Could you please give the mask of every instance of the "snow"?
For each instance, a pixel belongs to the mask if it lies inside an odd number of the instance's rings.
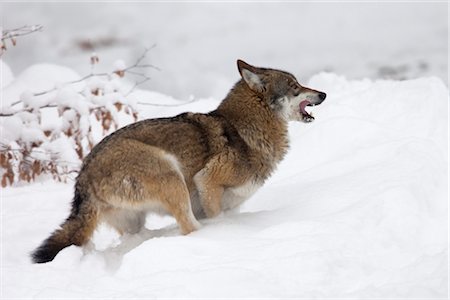
[[[61,88],[62,84],[80,79],[80,76],[76,72],[69,68],[62,66],[51,64],[36,64],[29,67],[22,72],[4,88],[2,90],[2,99],[0,109],[5,113],[10,106],[10,105],[21,99],[25,96],[25,100],[30,100],[32,94],[39,93],[52,90],[57,88]],[[47,105],[53,98],[55,93],[49,93],[39,97],[34,97],[33,100],[32,107],[37,107]],[[75,89],[79,88],[81,84],[74,84],[71,86]],[[30,101],[26,101],[26,104],[31,104]],[[4,67],[7,64],[3,62]]]
[[[116,60],[113,65],[114,67],[114,71],[123,71],[126,67],[126,63],[122,60]]]
[[[345,75],[350,78],[362,77],[403,79],[425,76],[438,76],[448,85],[448,2],[374,1],[356,1],[332,3],[321,1],[286,1],[282,3],[216,2],[185,3],[173,2],[110,3],[107,7],[101,3],[3,3],[4,28],[16,28],[33,21],[43,25],[43,30],[20,39],[17,46],[8,50],[4,56],[16,75],[32,64],[43,61],[72,66],[79,74],[87,74],[90,55],[94,50],[104,66],[112,66],[117,59],[132,63],[142,52],[143,48],[154,45],[145,61],[161,69],[148,72],[152,80],[145,84],[145,88],[186,100],[190,95],[200,98],[211,97],[218,98],[223,97],[235,80],[235,69],[229,67],[239,58],[258,66],[280,68],[292,72],[303,82],[318,72],[326,70]],[[81,47],[87,43],[93,45],[93,49]]]
[[[29,67],[25,70],[18,76],[18,80],[19,80],[31,90],[35,93],[54,89],[54,88],[63,83],[80,79],[80,76],[76,72],[71,69],[67,67],[51,64],[46,64],[36,64]]]
[[[5,87],[13,81],[14,77],[14,76],[10,68],[7,64],[4,63],[2,59],[0,59],[0,88],[4,88]],[[0,30],[1,31],[1,27]]]
[[[23,123],[23,119],[20,117],[16,115],[17,116],[13,116],[1,120],[2,136],[2,140],[4,139],[10,141],[15,141],[20,138],[21,130],[22,132]]]
[[[312,77],[306,85],[328,92],[327,100],[320,106],[312,108],[316,119],[312,124],[294,123],[290,124],[291,150],[273,177],[238,211],[228,212],[215,219],[202,221],[203,228],[187,236],[181,236],[172,218],[148,215],[147,229],[136,235],[120,238],[110,229],[102,226],[94,235],[94,249],[83,250],[73,246],[62,251],[53,262],[42,265],[31,265],[28,254],[67,217],[72,196],[73,182],[65,184],[44,180],[29,185],[2,189],[2,285],[4,298],[74,298],[202,298],[266,297],[277,298],[429,298],[446,297],[448,290],[448,202],[448,89],[439,78],[431,77],[405,81],[381,80],[352,80],[330,73],[321,73]],[[209,111],[220,102],[213,99],[200,99],[180,106],[140,106],[143,117],[172,115],[184,111]],[[153,92],[138,90],[138,94],[160,104],[172,98]]]

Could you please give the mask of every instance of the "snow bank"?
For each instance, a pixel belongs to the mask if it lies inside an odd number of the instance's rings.
[[[187,236],[180,236],[171,218],[147,217],[147,227],[152,229],[126,239],[118,246],[118,237],[104,227],[96,233],[94,240],[98,249],[85,252],[73,246],[63,250],[51,264],[31,265],[28,255],[68,214],[73,186],[48,182],[4,190],[2,202],[3,231],[2,242],[3,297],[48,297],[105,298],[217,297],[374,298],[427,298],[446,297],[448,292],[447,201],[448,177],[448,90],[440,79],[424,78],[408,81],[350,81],[333,74],[320,74],[310,79],[309,86],[326,91],[329,98],[320,106],[312,109],[316,119],[312,124],[293,123],[290,129],[292,141],[290,152],[269,182],[242,207],[241,212],[231,212],[216,219],[204,221],[202,229]],[[158,107],[158,115],[165,116],[188,110],[203,110],[200,104],[208,102],[198,101],[179,107]],[[143,114],[152,115],[154,107],[142,106]],[[208,101],[211,108],[219,101]]]
[[[29,67],[17,76],[14,80],[10,80],[8,85],[4,84],[1,91],[3,100],[0,109],[4,110],[10,107],[12,103],[22,100],[23,94],[38,93],[52,90],[63,85],[61,84],[81,79],[80,77],[76,72],[69,68],[62,66],[51,64],[36,64]],[[34,99],[35,101],[34,105],[39,106],[45,105],[54,98],[54,93],[48,93],[50,94],[39,97],[39,103],[36,103],[38,99]],[[73,85],[73,88],[77,88],[81,85]]]
[[[0,88],[6,87],[9,84],[13,81],[14,77],[12,72],[9,66],[5,63],[4,63],[2,59],[0,59]]]

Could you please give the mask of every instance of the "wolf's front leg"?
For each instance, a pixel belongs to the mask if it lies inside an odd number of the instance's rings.
[[[220,214],[223,208],[223,197],[225,188],[230,188],[241,185],[249,179],[250,175],[248,164],[245,164],[246,159],[243,159],[236,149],[223,149],[220,154],[216,155],[208,161],[204,168],[199,171],[193,178],[199,195],[201,205],[207,217],[212,218]]]
[[[221,210],[221,201],[224,190],[223,186],[221,185],[213,175],[215,173],[206,167],[199,171],[194,177],[194,181],[196,186],[199,193],[200,202],[205,213],[208,218],[213,218],[220,214]]]

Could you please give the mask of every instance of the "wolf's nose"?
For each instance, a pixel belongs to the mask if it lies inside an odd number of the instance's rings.
[[[326,96],[326,93],[320,92],[318,96],[319,96],[319,97],[322,101],[325,100]]]

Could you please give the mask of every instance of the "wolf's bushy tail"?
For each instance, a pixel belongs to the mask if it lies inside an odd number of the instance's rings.
[[[63,249],[72,245],[81,246],[87,243],[92,235],[97,223],[97,218],[98,212],[96,207],[89,200],[87,196],[83,196],[76,188],[72,206],[72,210],[70,215],[62,225],[55,231],[31,254],[32,260],[35,263],[45,263],[53,260],[56,255]]]

